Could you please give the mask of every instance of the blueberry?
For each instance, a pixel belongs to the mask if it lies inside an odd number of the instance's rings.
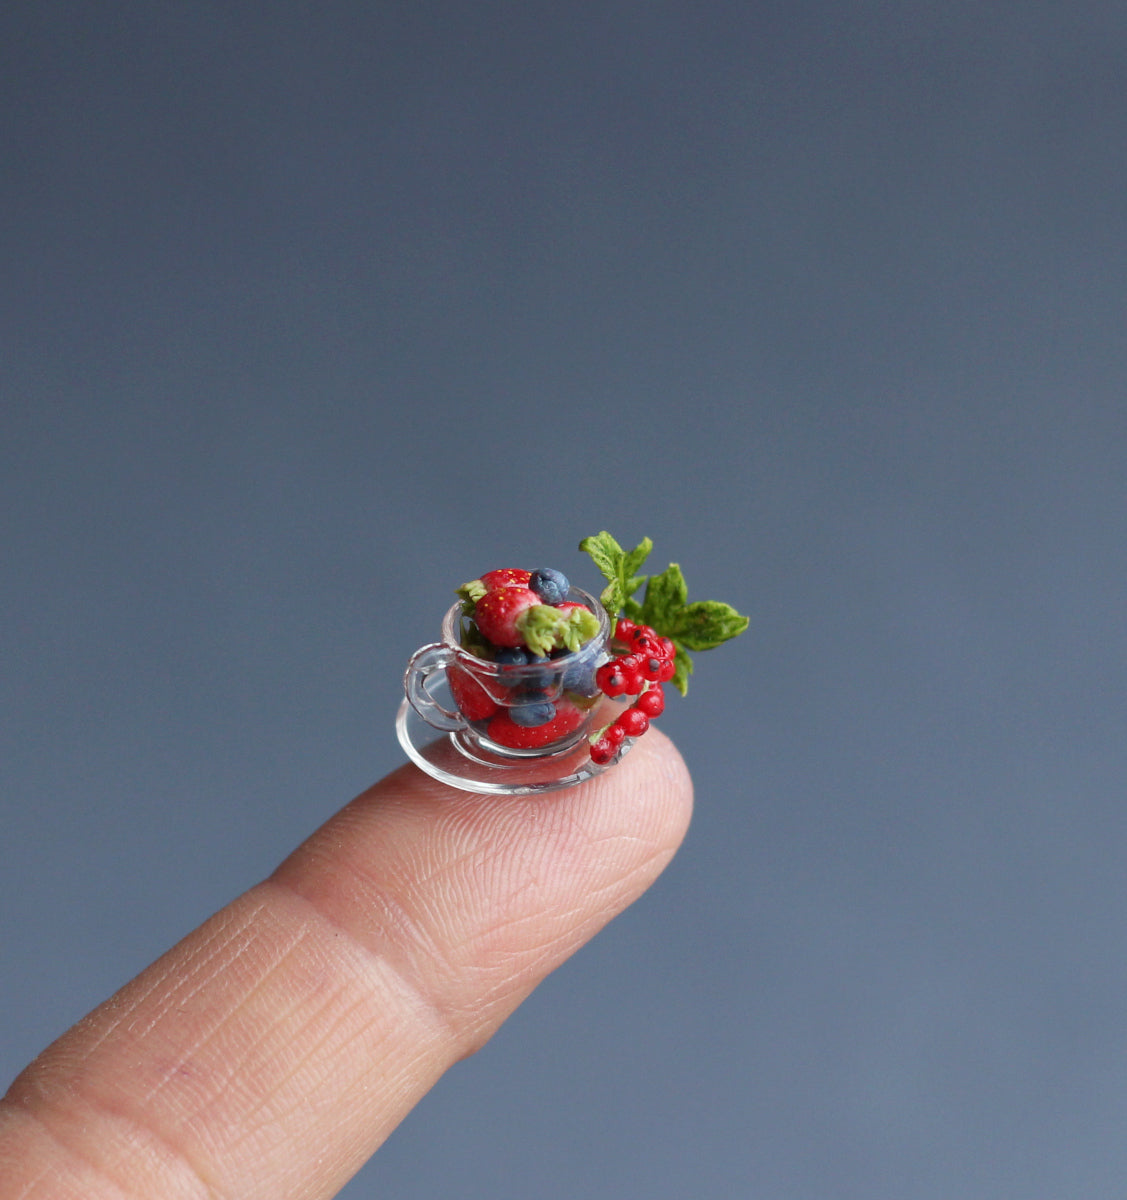
[[[570,660],[565,664],[561,684],[563,690],[573,692],[586,697],[596,696],[599,691],[595,678],[596,671],[604,656],[600,647],[596,642],[591,642],[570,656]]]
[[[551,721],[556,715],[555,705],[543,698],[543,692],[530,691],[519,694],[517,703],[509,709],[509,715],[514,724],[528,728],[539,727]]]
[[[538,568],[531,573],[529,580],[528,587],[539,596],[542,602],[549,605],[558,605],[566,600],[570,587],[569,581],[563,573],[551,568]]]
[[[574,692],[583,696],[594,696],[599,690],[595,682],[596,660],[589,656],[580,657],[566,668],[562,681],[563,690]]]
[[[530,654],[528,660],[529,669],[521,673],[524,685],[533,689],[544,689],[550,687],[556,673],[552,667],[543,667],[538,670],[534,669],[535,664],[544,664],[550,662],[547,658]]]
[[[542,656],[536,655],[521,647],[500,648],[494,656],[494,661],[502,666],[500,681],[506,688],[541,689],[548,687],[552,680],[553,672],[547,668],[536,669],[537,665],[547,663],[548,659]]]

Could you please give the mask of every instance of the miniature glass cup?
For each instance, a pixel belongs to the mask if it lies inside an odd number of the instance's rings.
[[[572,586],[567,599],[584,605],[599,619],[599,632],[577,651],[523,665],[499,663],[477,657],[462,645],[462,632],[473,624],[463,615],[461,602],[453,605],[444,616],[441,642],[424,645],[410,659],[404,677],[405,694],[414,711],[432,728],[453,734],[464,749],[506,759],[543,758],[567,753],[591,734],[597,713],[601,712],[600,693],[594,679],[595,669],[609,657],[610,621],[598,599]]]

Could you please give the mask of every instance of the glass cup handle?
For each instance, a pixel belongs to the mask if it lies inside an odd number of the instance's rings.
[[[448,710],[437,703],[429,691],[428,684],[432,676],[445,671],[454,659],[454,654],[449,648],[439,643],[422,646],[410,659],[404,677],[404,686],[407,697],[413,708],[428,724],[442,731],[455,731],[465,728],[467,723],[460,713]]]

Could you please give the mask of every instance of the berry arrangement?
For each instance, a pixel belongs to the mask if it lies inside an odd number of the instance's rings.
[[[524,569],[504,568],[490,571],[456,589],[463,602],[461,645],[476,658],[494,664],[494,671],[476,673],[454,664],[446,674],[453,698],[463,717],[480,733],[497,745],[521,751],[548,750],[577,730],[600,695],[594,676],[603,654],[596,636],[602,627],[596,614],[580,603],[568,599],[572,587],[565,574],[552,568]]]
[[[691,652],[712,648],[746,629],[749,620],[721,601],[688,602],[685,580],[677,563],[654,577],[637,574],[653,545],[648,538],[627,552],[605,531],[580,543],[608,582],[599,599],[614,632],[608,646],[597,636],[605,626],[589,607],[568,598],[572,589],[567,576],[553,568],[492,570],[456,589],[462,601],[461,645],[471,656],[493,665],[480,673],[455,664],[446,675],[455,704],[469,725],[495,744],[513,750],[548,753],[571,738],[604,697],[627,706],[589,737],[590,757],[599,766],[614,762],[629,740],[641,737],[665,708],[664,684],[671,683],[683,695],[693,668]]]

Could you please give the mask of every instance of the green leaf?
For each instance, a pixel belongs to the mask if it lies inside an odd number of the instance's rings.
[[[651,625],[659,635],[671,638],[676,645],[675,672],[671,682],[683,696],[687,692],[688,676],[694,671],[690,652],[710,649],[743,632],[750,620],[725,603],[714,601],[688,603],[686,583],[679,564],[672,563],[661,574],[648,577],[637,573],[652,549],[652,541],[647,537],[631,551],[625,551],[609,533],[604,531],[581,541],[580,549],[589,553],[608,582],[600,598],[613,619],[620,612],[633,621]],[[640,603],[633,596],[645,584],[644,600]]]
[[[646,577],[636,574],[637,568],[642,564],[652,548],[651,540],[646,538],[627,554],[618,543],[606,530],[581,540],[579,549],[589,554],[608,583],[601,594],[600,599],[612,618],[631,603],[632,595],[646,582]]]
[[[688,686],[688,676],[693,670],[693,665],[690,655],[683,647],[678,646],[676,656],[674,661],[675,671],[671,681],[683,697],[687,694]]]
[[[740,614],[731,606],[719,601],[701,601],[683,606],[670,627],[662,631],[680,645],[690,650],[697,651],[710,649],[741,633],[748,627],[749,617]]]
[[[645,560],[652,548],[652,541],[648,538],[644,538],[625,558],[622,568],[623,574],[622,586],[625,596],[629,601],[647,581],[647,576],[635,573]]]
[[[642,614],[642,606],[634,599],[628,598],[625,602],[622,608],[622,614],[639,624],[643,619]]]
[[[673,623],[681,609],[685,606],[687,598],[687,586],[680,567],[675,563],[670,565],[660,575],[652,576],[648,580],[642,609],[644,621],[660,632]]]
[[[620,578],[620,567],[625,557],[624,551],[615,539],[608,532],[604,531],[598,534],[584,538],[579,545],[580,550],[589,554],[597,567],[609,582]]]
[[[644,537],[625,558],[622,568],[625,575],[632,575],[645,562],[653,548],[653,540]]]

